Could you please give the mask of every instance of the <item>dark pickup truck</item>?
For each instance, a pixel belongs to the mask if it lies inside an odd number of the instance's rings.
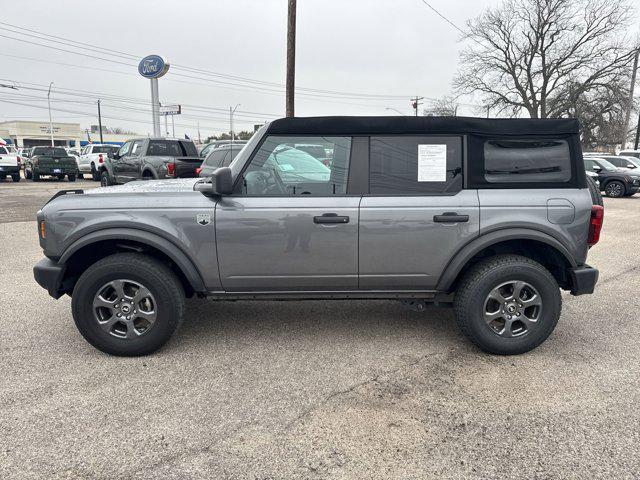
[[[128,141],[100,167],[101,182],[102,186],[117,184],[122,184],[135,180],[146,180],[170,178],[188,178],[197,177],[196,169],[200,167],[202,161],[197,152],[195,144],[189,140],[164,138],[142,138]]]
[[[42,176],[46,176],[55,177],[62,181],[66,175],[70,182],[76,181],[78,171],[78,167],[75,158],[69,155],[64,148],[60,147],[42,146],[35,146],[31,151],[29,157],[25,158],[24,166],[26,179],[31,179],[35,182],[39,181]]]

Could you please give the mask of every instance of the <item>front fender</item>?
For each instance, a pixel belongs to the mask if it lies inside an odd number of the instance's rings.
[[[65,249],[58,262],[60,264],[66,264],[71,257],[79,250],[84,247],[100,241],[109,240],[126,240],[135,241],[152,247],[160,251],[169,257],[179,268],[188,280],[194,291],[199,292],[205,292],[206,290],[202,276],[195,265],[183,251],[174,243],[158,235],[148,231],[129,228],[108,228],[89,233],[75,241]]]

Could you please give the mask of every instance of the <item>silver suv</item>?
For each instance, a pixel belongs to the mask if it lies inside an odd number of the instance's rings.
[[[59,193],[38,212],[38,232],[45,257],[34,268],[35,279],[55,298],[71,295],[74,321],[85,338],[98,349],[117,355],[146,355],[158,349],[168,340],[181,321],[186,297],[207,296],[219,300],[396,299],[421,310],[428,303],[453,304],[458,324],[467,337],[485,351],[497,354],[518,354],[535,348],[551,334],[561,313],[561,288],[577,295],[593,292],[599,272],[585,263],[589,247],[598,241],[604,209],[594,204],[583,164],[577,120],[496,119],[417,117],[318,117],[281,119],[264,126],[252,138],[229,167],[218,168],[209,178],[135,182],[125,186]],[[299,146],[320,144],[332,157],[325,163]]]

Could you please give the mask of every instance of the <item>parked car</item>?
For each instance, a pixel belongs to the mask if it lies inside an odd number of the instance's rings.
[[[5,180],[9,175],[14,182],[19,182],[21,178],[20,176],[21,164],[21,158],[14,148],[12,152],[6,145],[0,145],[0,180]]]
[[[607,196],[615,198],[634,195],[640,188],[640,174],[626,168],[621,168],[617,167],[604,158],[592,156],[584,156],[585,169],[595,172],[598,176],[601,191],[604,191]]]
[[[197,177],[196,169],[200,167],[202,160],[198,155],[195,145],[191,140],[162,138],[141,138],[127,141],[115,154],[99,167],[101,175],[101,186],[126,183],[135,180],[148,180],[170,178],[186,178]]]
[[[618,153],[618,155],[624,156],[628,156],[631,157],[640,158],[640,150],[623,150]]]
[[[66,175],[70,182],[76,181],[77,171],[77,165],[74,158],[68,155],[64,147],[36,146],[31,151],[29,156],[25,158],[24,164],[25,174],[25,178],[30,179],[36,182],[40,180],[42,176],[46,176],[55,177],[62,181]]]
[[[233,147],[229,144],[211,150],[209,154],[203,162],[201,166],[196,171],[200,177],[209,177],[217,168],[229,166],[245,145],[233,145]]]
[[[573,119],[481,119],[458,117],[296,117],[277,120],[259,129],[229,167],[218,168],[209,179],[183,179],[148,182],[56,195],[37,214],[39,240],[45,256],[34,268],[35,280],[54,297],[70,294],[74,320],[82,335],[97,348],[115,355],[144,355],[159,349],[180,324],[186,297],[209,296],[217,300],[260,299],[400,299],[420,310],[425,303],[453,304],[460,330],[479,347],[494,354],[518,354],[535,348],[551,334],[561,314],[561,288],[575,295],[593,293],[599,272],[586,264],[589,248],[598,242],[604,209],[593,203],[580,151],[579,122]],[[334,144],[334,158],[328,175],[307,175],[308,153],[288,146],[302,136]]]
[[[602,158],[606,160],[610,163],[619,168],[622,168],[632,170],[638,169],[640,166],[640,161],[638,158],[627,156],[607,155],[603,155],[598,158]]]
[[[214,149],[233,144],[234,145],[238,145],[243,146],[248,142],[243,140],[234,140],[233,142],[230,140],[217,140],[207,144],[201,149],[199,154],[201,158],[207,157]]]
[[[90,174],[92,179],[99,182],[101,174],[100,169],[108,157],[116,154],[120,147],[115,145],[103,144],[89,144],[82,149],[79,161],[79,171],[81,175]]]

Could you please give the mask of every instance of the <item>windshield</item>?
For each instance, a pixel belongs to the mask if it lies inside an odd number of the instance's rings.
[[[600,165],[606,170],[615,170],[618,168],[612,164],[608,161],[602,158],[598,158],[597,160]]]
[[[230,167],[232,171],[233,178],[235,179],[240,172],[242,168],[245,164],[249,156],[255,149],[264,136],[268,128],[268,124],[264,124],[261,128],[257,130],[248,142],[247,142],[231,164]]]
[[[269,157],[268,162],[275,162],[278,166],[280,171],[287,172],[294,172],[297,174],[329,174],[331,170],[311,155],[299,149],[287,146],[279,146]]]

